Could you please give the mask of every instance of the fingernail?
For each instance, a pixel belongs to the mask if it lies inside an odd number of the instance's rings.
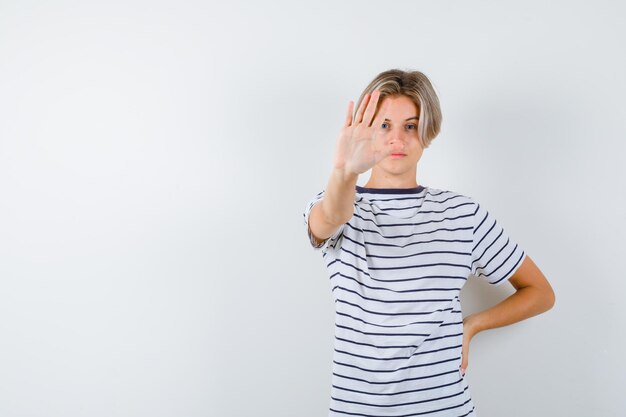
[[[463,368],[461,368],[461,373],[464,377],[465,371],[465,369]]]

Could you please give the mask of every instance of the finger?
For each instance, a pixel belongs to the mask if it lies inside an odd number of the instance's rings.
[[[465,339],[462,348],[462,359],[460,369],[461,374],[464,375],[468,365],[468,353],[469,349],[466,343]]]
[[[387,144],[382,147],[382,148],[375,151],[375,164],[391,155],[393,153],[399,151],[392,145]],[[373,141],[376,141],[375,137]]]
[[[372,94],[366,109],[364,118],[364,122],[367,126],[371,126],[377,107],[377,104],[379,100],[380,94],[380,90],[375,90]]]
[[[380,127],[380,126],[384,119],[382,113],[383,112],[378,112],[374,115],[374,119],[373,119],[370,127]]]
[[[361,123],[364,111],[367,104],[370,98],[370,94],[366,94],[363,98],[358,109],[356,114],[355,117],[354,123],[357,124]]]
[[[401,152],[402,150],[401,145],[387,144],[385,144],[378,156],[381,159],[387,158],[389,156],[393,153]]]
[[[352,100],[350,100],[348,106],[348,108],[344,126],[347,127],[348,127],[351,125],[352,121],[352,115],[354,103]]]

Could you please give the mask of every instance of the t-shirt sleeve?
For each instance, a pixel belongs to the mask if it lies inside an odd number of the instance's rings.
[[[309,216],[314,205],[318,203],[324,198],[325,191],[323,190],[317,194],[317,195],[307,202],[303,213],[304,223],[309,242],[312,247],[317,250],[322,250],[324,253],[330,246],[335,247],[341,239],[343,235],[343,230],[345,226],[345,223],[340,226],[334,233],[334,234],[321,243],[317,242],[316,241],[311,232],[309,225]]]
[[[492,214],[477,202],[474,214],[473,240],[471,258],[471,273],[479,278],[483,279],[493,285],[499,285],[505,282],[512,276],[522,263],[526,254],[519,244],[511,238]]]

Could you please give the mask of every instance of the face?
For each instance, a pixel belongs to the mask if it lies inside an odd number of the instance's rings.
[[[376,141],[382,141],[386,144],[392,144],[395,151],[406,155],[400,156],[391,155],[382,160],[373,168],[372,175],[380,175],[411,179],[415,179],[417,163],[422,155],[423,149],[418,136],[418,127],[419,117],[416,106],[408,96],[389,96],[384,98],[375,117],[377,128]]]

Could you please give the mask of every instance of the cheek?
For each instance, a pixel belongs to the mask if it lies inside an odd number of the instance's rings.
[[[415,160],[419,160],[421,157],[423,153],[423,148],[422,150],[421,145],[419,148],[418,146],[414,153],[414,158]]]
[[[419,138],[415,137],[411,138],[411,147],[417,151],[418,151],[422,150],[422,146],[420,141]]]

